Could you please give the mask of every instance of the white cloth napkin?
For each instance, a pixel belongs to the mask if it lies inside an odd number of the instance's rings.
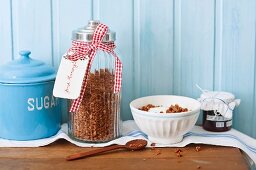
[[[162,145],[156,144],[155,148],[156,147],[183,147],[187,145],[192,143],[199,144],[207,144],[214,145],[235,147],[239,148],[249,155],[248,156],[256,163],[256,140],[234,129],[226,132],[217,132],[219,133],[205,131],[202,127],[198,126],[194,126],[191,131],[184,135],[184,139],[180,143],[168,145]],[[64,139],[78,146],[83,147],[101,147],[110,145],[115,144],[124,144],[129,141],[135,139],[143,139],[148,140],[148,147],[152,143],[147,139],[147,135],[141,132],[133,120],[129,120],[124,122],[123,121],[122,133],[122,137],[106,143],[83,143],[75,141],[67,135],[67,124],[63,124],[61,129],[56,135],[49,138],[27,141],[17,141],[2,139],[0,137],[0,147],[37,147],[44,146],[50,144],[59,139]]]

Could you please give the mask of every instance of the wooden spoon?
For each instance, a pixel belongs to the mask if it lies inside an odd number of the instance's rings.
[[[145,148],[147,144],[147,141],[142,139],[135,139],[137,140],[132,140],[128,142],[124,145],[113,145],[105,147],[90,151],[86,152],[79,153],[68,156],[66,159],[68,161],[79,159],[86,157],[87,157],[101,153],[113,150],[124,148],[130,150],[140,150]]]

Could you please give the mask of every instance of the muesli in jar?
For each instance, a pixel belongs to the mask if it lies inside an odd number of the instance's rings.
[[[116,53],[114,52],[115,46],[114,42],[116,38],[115,32],[109,30],[107,26],[97,21],[92,20],[84,27],[73,31],[72,36],[72,46],[63,57],[64,62],[69,62],[70,66],[70,71],[68,72],[67,79],[73,79],[73,81],[66,80],[66,85],[62,85],[61,83],[57,83],[56,92],[58,87],[64,86],[62,91],[59,96],[65,96],[70,99],[69,116],[69,120],[68,124],[69,134],[73,139],[85,142],[107,142],[120,136],[120,95],[122,76],[122,64]],[[60,68],[64,73],[67,68],[63,68],[61,64]]]

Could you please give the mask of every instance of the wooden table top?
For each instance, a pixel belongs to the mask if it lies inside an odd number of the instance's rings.
[[[208,169],[239,170],[248,169],[249,167],[240,150],[236,148],[205,145],[192,145],[187,146],[183,148],[148,148],[141,151],[132,151],[122,150],[114,151],[93,157],[72,161],[66,161],[65,157],[71,154],[84,151],[88,151],[97,148],[84,148],[78,147],[64,140],[60,140],[52,144],[44,147],[32,148],[0,148],[0,169],[51,169],[57,170],[58,169],[91,169],[95,170],[99,169],[104,170],[104,169],[108,170],[119,169],[123,170],[134,169],[140,170],[157,169],[163,170],[168,169]],[[177,152],[178,149],[181,150],[180,157]],[[197,146],[201,149],[196,149]]]

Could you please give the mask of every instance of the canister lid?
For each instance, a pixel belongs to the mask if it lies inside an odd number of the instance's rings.
[[[55,72],[54,68],[46,64],[41,61],[32,59],[28,56],[32,53],[29,51],[21,51],[19,52],[20,56],[21,57],[16,60],[10,62],[2,66],[0,66],[0,83],[16,84],[21,83],[33,83],[54,80],[56,75]]]
[[[89,24],[86,26],[73,31],[72,34],[72,40],[78,40],[87,42],[91,42],[93,37],[93,34],[96,28],[100,22],[96,20],[91,20],[87,23]],[[112,31],[108,30],[107,34],[104,36],[103,41],[104,42],[108,42],[115,41],[116,37],[116,33]]]

